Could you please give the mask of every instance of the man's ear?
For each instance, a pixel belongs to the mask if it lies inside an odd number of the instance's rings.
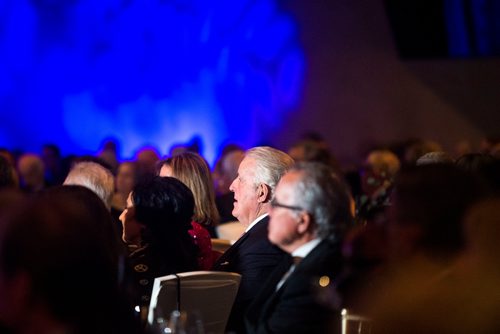
[[[302,234],[310,230],[312,230],[312,222],[311,217],[309,213],[305,211],[301,211],[299,214],[299,220],[297,228],[299,233]]]
[[[265,203],[270,201],[271,193],[269,186],[263,183],[260,183],[257,189],[258,201],[260,203]]]

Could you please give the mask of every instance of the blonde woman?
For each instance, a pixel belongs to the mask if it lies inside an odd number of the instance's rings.
[[[219,222],[219,214],[216,207],[215,200],[215,195],[211,173],[208,164],[204,158],[198,154],[193,152],[184,152],[159,162],[159,176],[166,177],[164,176],[174,177],[178,179],[190,188],[194,196],[195,204],[192,226],[192,228],[189,232],[200,250],[198,259],[200,267],[205,270],[209,270],[212,266],[213,262],[212,247],[210,238],[209,229],[214,227]]]

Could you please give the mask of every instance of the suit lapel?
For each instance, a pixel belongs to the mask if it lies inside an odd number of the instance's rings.
[[[269,221],[269,216],[266,216],[260,220],[248,231],[243,234],[219,259],[213,266],[214,270],[226,270],[231,264],[233,258],[233,254],[243,245],[245,241],[252,236],[257,235],[262,232],[262,228],[266,229],[265,230],[265,234],[267,235],[267,227],[266,223]]]
[[[247,313],[247,317],[250,323],[256,324],[260,314],[265,314],[266,310],[273,304],[273,301],[277,296],[280,292],[275,290],[277,284],[288,270],[293,262],[291,256],[284,256],[282,261],[280,261],[276,267],[271,273],[268,279],[264,283],[258,294],[252,303]]]
[[[269,313],[273,311],[276,300],[278,300],[289,283],[289,282],[293,280],[293,276],[298,274],[302,271],[306,270],[310,267],[311,263],[315,263],[328,252],[331,246],[328,242],[323,240],[301,261],[283,284],[277,291],[275,289],[277,284],[293,263],[292,256],[288,257],[288,261],[281,261],[288,265],[282,265],[275,270],[272,277],[266,283],[266,288],[262,289],[257,298],[260,298],[259,304],[252,304],[256,306],[251,309],[256,315],[252,316],[249,311],[248,318],[255,324],[259,313],[260,313],[260,320],[267,318]],[[258,307],[260,304],[261,308]]]
[[[245,233],[229,248],[224,253],[217,261],[214,265],[213,268],[216,270],[223,270],[230,264],[232,257],[233,254],[248,237],[250,232],[246,232],[248,233]]]

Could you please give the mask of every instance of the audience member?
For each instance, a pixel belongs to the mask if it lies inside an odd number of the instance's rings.
[[[98,154],[98,157],[109,165],[110,169],[114,175],[116,173],[119,165],[118,150],[118,142],[112,139],[108,139],[104,141],[102,148]]]
[[[58,146],[54,144],[47,144],[43,145],[42,152],[41,156],[44,163],[45,169],[45,182],[47,186],[61,185],[65,177],[64,171],[63,169],[60,151]]]
[[[191,227],[191,220],[194,208],[194,200],[191,190],[180,181],[174,178],[157,176],[150,179],[143,179],[136,184],[127,201],[127,207],[120,216],[123,226],[122,240],[129,245],[129,252],[128,279],[134,304],[140,306],[142,320],[146,319],[154,278],[179,272],[198,270],[196,259],[198,250],[188,232]]]
[[[390,293],[386,295],[382,308],[378,311],[375,326],[377,333],[454,333],[458,334],[479,333],[497,333],[500,329],[500,322],[497,315],[500,304],[500,290],[497,283],[500,278],[498,262],[498,244],[500,220],[497,212],[500,201],[497,197],[483,200],[473,205],[464,216],[465,238],[465,249],[458,257],[451,268],[437,277],[425,277],[432,268],[429,264],[421,263],[403,277],[405,281],[398,281],[395,286],[390,287]]]
[[[490,154],[497,159],[500,159],[500,143],[499,143],[495,145],[490,149]]]
[[[118,166],[117,173],[115,180],[115,189],[111,201],[111,214],[116,224],[119,234],[122,235],[122,225],[119,219],[119,217],[127,205],[127,200],[128,196],[132,190],[138,179],[136,163],[133,161],[127,161],[122,163]]]
[[[37,155],[28,153],[23,155],[18,159],[17,169],[19,174],[21,190],[22,189],[27,192],[36,192],[41,190],[45,188],[44,175],[44,165],[42,159]]]
[[[12,152],[5,148],[0,148],[0,156],[4,157],[12,166],[13,166],[17,165],[15,163],[16,160],[14,155]]]
[[[156,149],[152,147],[142,147],[137,153],[135,157],[137,167],[138,179],[146,178],[150,177],[156,174],[156,164],[161,159]]]
[[[490,193],[498,195],[500,194],[500,160],[495,158],[491,155],[486,153],[471,153],[459,157],[455,162],[456,166],[460,169],[475,177],[479,178]]]
[[[18,179],[16,171],[12,164],[3,156],[0,155],[0,189],[11,188],[17,188],[18,186]]]
[[[448,154],[446,152],[438,151],[436,152],[429,152],[423,155],[417,159],[416,164],[418,166],[430,164],[437,164],[441,163],[448,164],[452,164],[454,161],[452,157]]]
[[[198,154],[193,152],[185,152],[159,162],[159,176],[175,177],[189,187],[193,194],[195,202],[193,221],[191,222],[192,228],[189,232],[193,240],[200,250],[198,261],[201,269],[206,270],[210,270],[213,264],[213,259],[211,237],[209,232],[218,222],[219,217],[217,209],[215,205],[213,183],[208,165],[204,158]]]
[[[393,180],[400,168],[400,162],[397,156],[391,151],[383,149],[378,149],[370,152],[367,156],[364,164],[360,171],[361,193],[356,199],[356,220],[364,224],[368,221],[375,221],[388,204],[388,200]]]
[[[121,163],[118,167],[117,172],[115,179],[115,191],[112,197],[111,206],[114,210],[122,212],[126,208],[126,204],[128,196],[132,190],[138,179],[137,175],[135,162],[131,161],[126,161]]]
[[[216,162],[216,167],[214,171],[214,176],[216,188],[216,204],[220,217],[220,223],[233,222],[237,220],[232,214],[234,198],[234,193],[229,190],[230,185],[237,176],[239,164],[240,164],[244,157],[244,151],[241,149],[235,149],[221,156],[220,160]]]
[[[462,156],[458,158],[455,162],[456,166],[461,169],[469,173],[475,174],[480,173],[487,166],[493,163],[494,157],[487,153],[470,153]]]
[[[402,159],[402,165],[407,166],[411,166],[415,165],[417,160],[426,153],[433,152],[443,151],[443,150],[440,144],[434,141],[430,140],[416,139],[417,140],[410,141],[404,151],[404,155]]]
[[[245,157],[239,167],[237,177],[230,186],[230,190],[234,192],[235,199],[234,203],[233,214],[239,221],[247,227],[245,232],[217,261],[214,266],[214,270],[218,270],[241,273],[242,278],[238,292],[226,329],[238,333],[244,333],[244,314],[264,281],[268,276],[270,271],[283,261],[289,259],[289,255],[270,242],[267,235],[267,231],[269,220],[268,213],[271,207],[271,202],[274,197],[275,188],[281,177],[293,165],[293,159],[283,152],[270,147],[256,147],[246,152]]]
[[[83,186],[91,190],[98,195],[109,210],[111,209],[111,202],[114,191],[114,177],[110,171],[98,163],[85,161],[76,163],[71,169],[66,178],[63,184],[66,185],[78,185]]]
[[[288,152],[291,157],[297,162],[301,161],[320,162],[325,164],[331,167],[336,171],[340,171],[340,167],[339,164],[330,150],[327,144],[323,139],[309,138],[303,138],[291,146]]]
[[[407,331],[402,328],[411,328],[412,315],[417,309],[432,301],[428,299],[430,294],[450,284],[453,280],[454,265],[456,260],[464,250],[465,242],[462,221],[467,209],[482,196],[483,190],[473,176],[458,169],[454,165],[444,164],[431,164],[402,170],[396,179],[394,190],[391,196],[391,205],[388,210],[387,232],[390,249],[390,257],[385,275],[381,276],[379,285],[366,295],[366,302],[371,308],[370,312],[375,318],[380,333],[415,332],[411,330]],[[399,331],[393,330],[403,322],[409,327],[399,327]],[[423,319],[413,318],[414,326]]]
[[[57,333],[139,333],[140,328],[134,317],[133,310],[128,304],[119,286],[119,240],[115,238],[108,212],[100,199],[88,189],[76,186],[51,188],[33,199],[15,199],[9,194],[10,205],[8,211],[2,209],[0,223],[0,321],[6,329],[13,333],[40,333],[44,334]]]
[[[319,297],[325,294],[325,288],[334,283],[341,271],[342,261],[340,243],[345,229],[352,219],[350,208],[350,198],[346,186],[334,173],[332,169],[321,163],[299,163],[284,175],[277,186],[274,198],[271,203],[269,230],[269,240],[293,257],[293,263],[281,262],[269,277],[263,288],[250,307],[246,317],[248,332],[253,333],[330,333],[335,327],[340,329],[340,304],[335,309]]]

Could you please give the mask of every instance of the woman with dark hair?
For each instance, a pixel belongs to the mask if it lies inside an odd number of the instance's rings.
[[[204,270],[210,270],[213,264],[212,247],[209,230],[212,230],[219,220],[219,215],[215,201],[215,194],[213,182],[210,170],[208,164],[204,158],[198,154],[193,152],[185,152],[161,161],[159,164],[159,176],[164,177],[173,177],[181,181],[192,191],[195,203],[193,216],[191,223],[192,227],[189,232],[200,251],[198,261],[200,268]]]
[[[141,306],[141,316],[145,316],[151,295],[154,279],[158,277],[179,272],[198,270],[196,257],[198,250],[188,232],[191,227],[191,218],[193,214],[194,200],[191,191],[181,182],[174,178],[153,177],[142,181],[135,185],[127,200],[127,207],[120,216],[123,226],[122,238],[128,245],[130,253],[128,258],[130,271],[129,276],[131,290],[135,305]]]

